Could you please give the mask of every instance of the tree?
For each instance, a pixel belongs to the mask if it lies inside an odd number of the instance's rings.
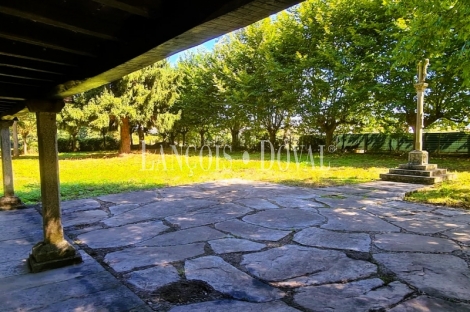
[[[267,133],[270,141],[273,145],[277,145],[276,135],[280,129],[287,126],[286,122],[294,113],[294,109],[297,103],[296,92],[296,80],[295,73],[289,63],[282,53],[280,23],[279,19],[275,20],[269,18],[251,25],[235,34],[235,48],[233,52],[237,55],[237,62],[240,67],[236,73],[238,97],[243,101],[241,105],[251,121],[262,125]]]
[[[461,82],[463,86],[470,87],[470,7],[466,0],[430,0],[426,1],[412,0],[395,0],[384,2],[391,11],[400,11],[401,17],[396,20],[396,24],[407,34],[400,38],[394,52],[397,64],[407,64],[411,63],[415,64],[420,60],[427,58],[434,59],[443,56],[447,59],[447,66],[454,74],[462,78]],[[449,51],[450,46],[455,48]]]
[[[413,86],[416,81],[416,64],[426,58],[430,58],[432,64],[428,69],[429,74],[426,81],[429,85],[425,97],[425,107],[424,126],[428,128],[438,121],[446,120],[458,123],[468,119],[469,93],[463,72],[455,66],[455,59],[462,47],[463,42],[460,35],[452,36],[445,36],[438,40],[436,36],[429,33],[429,29],[439,28],[443,32],[442,25],[436,24],[435,15],[427,10],[420,3],[411,2],[388,3],[388,13],[393,16],[393,21],[389,23],[387,51],[375,65],[382,68],[381,73],[378,77],[379,87],[376,91],[376,97],[380,105],[377,110],[377,114],[385,123],[395,121],[400,129],[404,123],[415,131],[416,115],[416,92]],[[438,11],[449,5],[450,1],[430,2],[426,4]],[[427,29],[416,29],[423,23],[427,23]],[[445,13],[443,19],[450,18]],[[444,25],[448,26],[449,21],[445,21]],[[409,6],[413,4],[413,9]],[[435,30],[436,35],[439,30]]]
[[[18,142],[18,121],[15,119],[13,123],[12,130],[13,143],[14,147],[13,152],[13,157],[19,157]]]
[[[332,144],[333,136],[338,127],[348,125],[361,125],[366,123],[374,107],[373,90],[376,85],[375,78],[376,74],[374,62],[377,56],[382,52],[380,48],[385,30],[390,19],[385,15],[385,8],[375,1],[361,1],[329,0],[331,1],[312,0],[302,4],[292,17],[297,23],[297,37],[298,42],[297,67],[301,72],[301,88],[299,88],[299,113],[303,121],[312,133],[318,132],[326,134],[326,145]]]
[[[214,85],[209,53],[200,52],[198,53],[187,53],[179,63],[178,68],[182,76],[182,82],[179,89],[179,98],[173,109],[174,112],[181,112],[181,119],[179,124],[189,128],[195,131],[200,135],[200,146],[205,146],[205,136],[214,125],[217,117],[216,97],[217,89]]]
[[[35,114],[31,113],[26,113],[22,115],[21,115],[19,120],[18,121],[18,132],[20,135],[22,139],[23,143],[23,154],[26,155],[28,154],[28,149],[30,138],[32,135],[33,137],[36,130],[36,121]]]
[[[81,128],[85,127],[89,124],[92,112],[89,110],[90,106],[89,107],[88,102],[95,93],[94,91],[90,91],[72,96],[72,103],[67,103],[58,115],[57,122],[59,128],[65,130],[70,136],[71,151],[77,151],[77,136]]]
[[[167,113],[178,97],[176,91],[179,81],[178,73],[171,67],[167,61],[162,61],[126,76],[104,87],[103,91],[96,100],[106,111],[109,115],[114,116],[120,122],[120,134],[121,140],[119,153],[130,153],[131,149],[131,142],[132,124],[141,130],[140,135],[143,134],[142,130],[146,127],[155,125],[159,115]]]

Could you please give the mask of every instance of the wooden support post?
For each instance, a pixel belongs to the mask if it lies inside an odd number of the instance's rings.
[[[4,195],[0,199],[0,210],[9,210],[23,208],[25,207],[19,198],[14,194],[13,173],[12,165],[11,146],[10,133],[9,128],[13,125],[13,121],[7,120],[0,120],[0,134],[1,146],[2,162],[3,184]]]
[[[65,103],[61,102],[40,102],[28,103],[28,109],[32,112],[36,112],[38,141],[42,209],[44,240],[34,246],[29,258],[29,264],[32,271],[37,272],[83,262],[81,256],[77,250],[69,243],[65,240],[61,220],[60,195],[59,170],[58,157],[56,115],[63,107]]]

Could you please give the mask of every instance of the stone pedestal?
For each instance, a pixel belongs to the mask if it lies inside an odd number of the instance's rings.
[[[49,244],[42,242],[39,243],[34,246],[28,260],[28,262],[32,272],[35,273],[43,271],[66,266],[81,263],[82,261],[82,257],[72,245],[65,240],[62,241],[62,242],[54,244]]]
[[[65,240],[61,220],[60,193],[58,159],[57,136],[56,113],[60,111],[63,106],[59,102],[57,106],[52,105],[52,111],[44,112],[40,110],[36,111],[40,175],[44,240],[34,246],[29,258],[29,264],[32,271],[37,272],[65,266],[82,262],[81,254],[69,243]],[[36,107],[27,107],[32,111]],[[45,103],[42,107],[48,107]]]
[[[22,201],[16,196],[4,196],[0,197],[0,210],[12,210],[26,208],[26,207]]]
[[[11,152],[11,144],[9,127],[13,125],[13,121],[5,120],[0,120],[0,129],[1,151],[2,161],[3,183],[4,196],[0,197],[0,210],[9,210],[23,208],[25,207],[19,198],[15,196],[14,192],[13,177],[12,161]]]
[[[428,153],[427,151],[414,150],[410,152],[409,151],[408,162],[411,165],[427,165],[428,163],[429,158]]]

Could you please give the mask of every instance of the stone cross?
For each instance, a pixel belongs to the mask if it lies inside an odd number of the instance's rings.
[[[409,157],[409,164],[419,165],[428,164],[428,153],[425,151],[423,151],[423,139],[424,117],[424,94],[425,90],[428,85],[425,81],[427,74],[427,68],[429,65],[429,59],[425,59],[424,64],[421,60],[418,64],[418,82],[414,85],[417,92],[417,112],[416,116],[415,137],[415,144],[414,151],[410,152]]]

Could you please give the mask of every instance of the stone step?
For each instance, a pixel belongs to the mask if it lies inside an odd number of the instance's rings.
[[[436,164],[417,165],[407,164],[400,164],[399,167],[399,169],[418,170],[434,170],[438,168],[438,165]]]
[[[443,169],[425,170],[421,170],[401,169],[390,169],[389,172],[391,174],[407,175],[416,176],[420,176],[431,177],[443,175],[447,174],[447,169]]]
[[[424,184],[431,185],[436,183],[440,183],[447,180],[451,180],[455,178],[453,174],[444,174],[446,175],[428,177],[424,176],[413,176],[409,175],[393,174],[389,173],[387,174],[380,174],[380,178],[385,181],[402,182],[409,183]]]

